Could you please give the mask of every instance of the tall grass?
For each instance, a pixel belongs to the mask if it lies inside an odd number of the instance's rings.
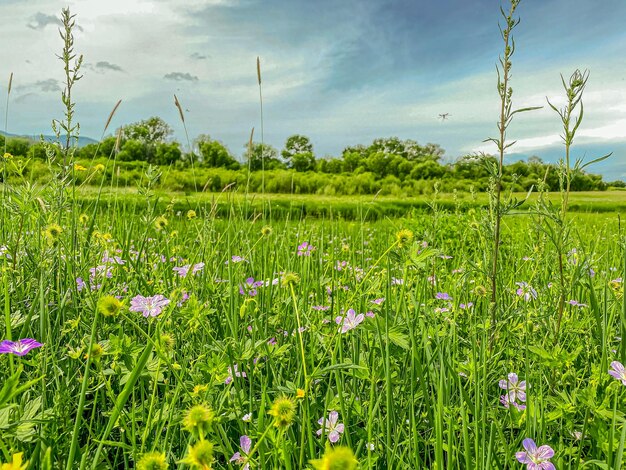
[[[471,207],[464,211],[457,199],[445,205],[437,191],[424,212],[369,222],[372,205],[354,207],[354,220],[344,220],[335,205],[315,220],[295,211],[290,197],[284,218],[249,199],[222,193],[223,203],[207,198],[178,203],[163,201],[156,187],[161,171],[150,166],[143,173],[137,197],[127,198],[119,190],[103,196],[104,176],[91,168],[90,177],[101,181],[94,197],[79,198],[77,172],[58,169],[57,154],[49,153],[58,178],[42,189],[25,178],[3,186],[2,237],[0,241],[1,300],[6,341],[0,348],[0,462],[33,469],[73,468],[286,468],[449,469],[520,469],[523,448],[532,453],[528,438],[555,451],[550,460],[558,469],[620,468],[624,462],[626,376],[617,360],[624,360],[626,258],[618,220],[611,216],[568,219],[568,254],[557,268],[558,253],[542,218],[507,217],[518,204],[509,196],[503,202],[495,185],[490,208]],[[43,344],[19,356],[25,343],[9,343],[29,337]],[[505,92],[503,125],[510,123],[510,92]],[[67,114],[74,108],[67,90],[63,97]],[[71,33],[72,15],[65,9],[63,19]],[[73,168],[70,147],[62,166]],[[512,30],[515,1],[506,22]],[[73,54],[63,53],[66,69]],[[75,134],[66,113],[65,127]],[[508,146],[501,133],[501,150]],[[512,52],[505,52],[504,67]]]

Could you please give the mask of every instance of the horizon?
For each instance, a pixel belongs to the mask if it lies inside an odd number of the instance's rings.
[[[478,151],[495,152],[481,141],[495,134],[498,115],[495,66],[501,47],[498,5],[482,0],[469,4],[454,0],[435,5],[426,2],[355,0],[340,3],[324,0],[320,3],[240,0],[139,0],[131,4],[118,0],[102,4],[94,0],[68,2],[77,23],[75,51],[85,56],[84,78],[76,84],[76,120],[81,123],[81,136],[99,139],[107,117],[119,98],[123,101],[110,129],[158,115],[174,128],[176,140],[184,141],[183,127],[172,99],[175,92],[184,108],[190,136],[205,134],[223,142],[238,159],[253,127],[260,141],[260,119],[255,57],[262,59],[265,142],[281,149],[287,136],[300,133],[311,138],[318,157],[338,156],[346,145],[368,144],[375,138],[392,136],[439,144],[446,152],[445,163]],[[618,27],[626,12],[626,3],[613,0],[604,2],[552,0],[540,3],[522,0],[517,13],[522,22],[514,31],[517,48],[513,61],[514,107],[545,106],[539,111],[519,116],[511,125],[510,138],[519,140],[507,157],[510,162],[533,155],[554,163],[562,152],[559,117],[546,105],[546,96],[557,105],[563,103],[560,72],[567,78],[576,68],[591,70],[584,98],[585,116],[573,148],[575,158],[590,159],[613,151],[613,157],[587,170],[613,180],[626,178],[626,166],[622,158],[626,150],[626,65],[611,60],[626,48],[626,33]],[[5,94],[10,72],[14,73],[7,131],[13,134],[36,135],[49,133],[51,119],[60,117],[61,64],[55,55],[62,47],[57,33],[60,10],[67,2],[36,0],[26,3],[4,0],[0,10],[8,25],[0,34],[8,46],[0,54],[6,77],[0,85],[0,93]],[[578,36],[583,29],[589,37]],[[438,117],[449,112],[447,120]]]

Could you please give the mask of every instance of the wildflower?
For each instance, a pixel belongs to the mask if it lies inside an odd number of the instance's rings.
[[[281,281],[281,285],[284,287],[288,287],[292,285],[296,285],[300,283],[300,278],[298,274],[291,272],[287,273],[285,273],[282,277]]]
[[[257,288],[264,285],[263,281],[255,281],[253,277],[248,277],[243,284],[239,286],[239,293],[242,295],[246,295],[250,297],[253,297],[257,295]]]
[[[102,164],[96,164],[93,168],[93,169],[95,172],[99,172],[105,170],[105,166]]]
[[[150,452],[143,455],[137,463],[136,468],[138,470],[168,470],[168,465],[167,460],[165,454],[161,452]]]
[[[266,225],[261,228],[261,234],[266,237],[271,235],[273,231],[273,229],[269,226]]]
[[[9,153],[4,153],[3,156],[4,159],[9,159],[13,158],[13,155]]]
[[[510,402],[516,402],[518,398],[521,401],[526,401],[526,381],[519,381],[517,374],[513,373],[508,373],[508,380],[503,380],[505,379],[499,381],[499,387],[504,390],[506,390]]]
[[[373,300],[370,302],[376,305],[381,305],[385,300],[385,298],[378,298]]]
[[[203,262],[199,262],[201,263],[197,263],[192,266],[192,274],[194,275],[203,270],[205,266],[205,263]]]
[[[193,446],[188,446],[188,452],[186,457],[178,463],[183,463],[191,466],[192,468],[202,470],[212,470],[214,448],[213,444],[206,440],[201,440]]]
[[[247,374],[246,373],[242,371],[238,371],[238,364],[234,364],[232,368],[229,365],[228,370],[228,374],[229,374],[225,381],[226,385],[230,384],[233,380],[234,377],[241,377],[246,378]]]
[[[305,391],[302,389],[298,388],[296,392],[296,398],[304,398],[305,396]]]
[[[370,451],[374,451],[375,449],[375,444],[370,442],[366,443],[366,448]]]
[[[463,310],[469,309],[473,307],[474,306],[473,302],[468,302],[467,304],[461,303],[459,304],[459,308]]]
[[[587,304],[581,303],[576,300],[570,300],[566,302],[571,305],[576,307],[581,308],[587,307]]]
[[[86,286],[85,282],[84,281],[81,277],[77,277],[79,278],[76,278],[77,289],[79,292],[83,290]]]
[[[354,470],[357,468],[358,462],[351,449],[344,446],[340,446],[333,448],[328,447],[321,459],[311,460],[310,462],[316,470]]]
[[[517,282],[518,289],[516,290],[516,294],[524,299],[524,301],[529,302],[537,298],[537,291],[525,282]]]
[[[106,317],[110,317],[115,316],[119,313],[123,306],[122,302],[115,297],[110,295],[107,295],[100,298],[97,303],[97,308],[100,313]]]
[[[191,265],[185,265],[181,267],[176,266],[171,269],[175,272],[182,278],[186,277],[191,267]]]
[[[330,309],[330,306],[318,305],[310,307],[314,310],[319,311],[326,311]]]
[[[252,417],[251,413],[247,413],[242,417],[242,421],[247,422],[251,422],[252,418]]]
[[[23,453],[21,452],[19,453],[13,454],[12,458],[12,462],[0,464],[0,470],[26,470],[28,467],[28,461],[23,462]]]
[[[23,356],[33,349],[44,345],[31,338],[25,338],[14,342],[9,340],[5,340],[0,343],[0,354],[13,354],[19,356]]]
[[[138,295],[131,299],[130,311],[142,313],[143,317],[156,317],[161,313],[163,308],[169,304],[170,300],[159,294],[151,297],[145,297],[141,295]]]
[[[87,359],[91,358],[90,359],[96,362],[97,362],[101,359],[105,352],[103,347],[102,345],[98,343],[94,343],[91,348],[89,352],[85,354],[84,358]]]
[[[229,462],[235,462],[241,464],[245,462],[246,458],[249,453],[251,449],[251,444],[252,442],[249,436],[244,435],[240,437],[240,442],[241,452],[237,452],[230,458]],[[241,470],[249,470],[250,466],[247,462]]]
[[[413,232],[407,229],[402,229],[396,233],[396,242],[399,248],[402,248],[413,241],[414,236]]]
[[[277,342],[275,337],[273,337],[267,341],[267,344],[270,346],[274,346],[278,343]]]
[[[293,400],[288,397],[283,396],[275,399],[268,414],[274,417],[274,426],[283,429],[285,429],[292,424],[295,418],[296,406]]]
[[[215,417],[213,410],[209,407],[204,405],[196,405],[188,410],[183,420],[183,428],[197,438],[204,438],[212,425]]]
[[[364,320],[364,316],[362,313],[357,315],[353,309],[349,309],[347,312],[345,317],[339,316],[335,317],[335,322],[340,326],[339,330],[341,333],[345,333],[357,327]]]
[[[236,263],[245,262],[246,260],[246,259],[238,255],[232,255],[231,257],[231,261],[229,262]],[[228,264],[228,261],[225,263]]]
[[[301,243],[297,248],[297,255],[300,256],[311,256],[312,251],[314,251],[315,247],[311,245],[309,245],[309,243],[305,241],[305,242]]]
[[[505,408],[509,409],[512,404],[518,411],[522,411],[526,409],[526,405],[524,404],[519,404],[515,401],[511,401],[509,395],[504,395],[500,396],[500,401]]]
[[[57,239],[63,231],[62,227],[61,227],[57,224],[56,223],[48,225],[44,231],[44,236],[46,236],[49,240],[53,242],[57,240]]]
[[[74,170],[77,171],[86,171],[87,169],[87,168],[77,163],[75,163],[74,166]]]
[[[318,420],[318,424],[319,424],[323,427],[315,433],[320,437],[324,432],[328,437],[329,441],[334,444],[339,441],[341,435],[344,431],[344,423],[338,423],[339,415],[337,411],[331,411],[327,419],[323,417]]]
[[[404,280],[400,278],[391,277],[391,285],[402,285],[404,284]]]
[[[438,300],[452,300],[452,298],[448,293],[442,292],[438,292],[437,294],[436,292],[435,298]]]
[[[519,462],[526,465],[528,470],[556,470],[555,466],[548,460],[554,456],[554,451],[549,445],[544,445],[537,447],[533,439],[527,438],[523,440],[523,446],[526,451],[517,452],[516,457]]]
[[[623,385],[626,385],[626,370],[623,364],[617,361],[614,361],[610,363],[611,369],[607,372],[613,377],[618,380],[622,382]]]
[[[161,216],[155,220],[154,225],[157,230],[162,230],[166,228],[168,224],[168,220],[165,217]]]
[[[190,209],[191,210],[188,210],[186,215],[187,215],[188,220],[192,220],[192,219],[196,218],[197,215],[195,211]]]

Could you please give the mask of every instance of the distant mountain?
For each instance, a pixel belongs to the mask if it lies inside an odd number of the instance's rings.
[[[35,142],[39,142],[42,136],[41,134],[37,135],[22,135],[7,133],[0,131],[0,135],[6,136],[10,138],[20,138],[30,140]],[[83,147],[89,144],[98,143],[98,141],[88,137],[80,136],[78,139],[78,146]],[[43,138],[45,141],[52,142],[56,141],[56,137],[49,135],[43,135]]]

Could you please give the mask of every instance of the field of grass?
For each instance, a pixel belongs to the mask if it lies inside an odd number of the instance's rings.
[[[412,213],[418,214],[431,213],[434,204],[441,210],[452,212],[466,212],[470,209],[482,208],[488,205],[488,195],[483,193],[472,194],[468,193],[442,194],[409,198],[398,198],[386,196],[334,196],[312,195],[260,194],[247,195],[237,192],[205,193],[184,193],[156,191],[159,206],[164,209],[170,205],[176,211],[185,211],[191,208],[198,208],[222,217],[228,214],[233,206],[246,211],[246,215],[253,216],[264,211],[269,211],[274,219],[309,217],[372,221],[387,218],[404,217]],[[626,191],[617,190],[601,192],[575,192],[570,195],[570,210],[578,217],[583,213],[620,213],[626,210]],[[146,206],[145,199],[137,190],[108,188],[100,190],[93,187],[83,187],[79,193],[80,199],[86,202],[94,202],[101,196],[107,201],[126,207]],[[528,197],[527,202],[519,208],[520,212],[532,211],[538,196],[537,193],[516,193],[512,196],[521,201]],[[549,193],[549,199],[556,205],[560,204],[560,193]]]
[[[575,194],[571,204],[601,203],[614,208],[611,214],[573,214],[565,267],[567,303],[558,333],[558,258],[539,216],[524,213],[504,218],[496,325],[490,325],[488,236],[484,209],[445,211],[440,204],[370,222],[297,216],[273,218],[273,203],[369,207],[368,199],[273,197],[204,194],[192,196],[127,192],[99,197],[89,192],[65,199],[51,189],[6,188],[2,216],[0,304],[4,313],[5,340],[33,339],[37,344],[3,342],[0,358],[0,461],[9,461],[19,452],[37,468],[243,468],[322,468],[351,468],[327,466],[349,447],[362,468],[519,469],[516,457],[526,438],[553,448],[556,468],[619,468],[625,457],[624,385],[609,374],[610,363],[626,359],[621,337],[626,326],[622,284],[624,257],[618,212],[623,193]],[[373,204],[400,204],[407,201],[380,199]],[[256,215],[245,207],[260,204]],[[226,209],[210,210],[217,201]]]

